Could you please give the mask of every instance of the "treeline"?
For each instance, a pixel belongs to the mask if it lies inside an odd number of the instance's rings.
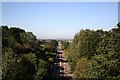
[[[68,47],[70,43],[65,41],[61,41],[61,45],[62,43],[61,48],[64,50]]]
[[[87,29],[85,30],[80,30],[77,34],[76,33],[72,42],[64,51],[65,54],[69,64],[70,64],[72,72],[73,72],[73,78],[77,80],[82,79],[87,80],[91,79],[89,80],[97,79],[102,80],[111,79],[109,80],[118,79],[116,80],[120,79],[120,23],[118,23],[117,26],[119,28],[114,28],[109,31],[97,30],[96,31]]]
[[[42,79],[46,80],[51,78],[52,74],[52,64],[54,63],[55,59],[55,53],[57,48],[57,44],[58,44],[56,40],[45,41],[45,40],[40,41],[37,40],[35,34],[34,36],[32,32],[26,32],[25,30],[18,28],[14,27],[8,28],[8,26],[1,26],[2,28],[2,80],[42,80]]]

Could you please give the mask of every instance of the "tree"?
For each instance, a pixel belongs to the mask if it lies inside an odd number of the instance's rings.
[[[41,60],[39,60],[39,61],[36,74],[35,77],[36,80],[42,80],[44,76],[48,75],[47,74],[47,63],[45,61]]]
[[[91,61],[89,59],[85,58],[81,58],[77,63],[75,69],[75,71],[73,73],[73,78],[76,80],[83,79],[87,79],[87,77],[85,73],[87,73],[88,69],[87,71],[89,65]]]
[[[85,29],[87,30],[82,30],[74,36],[73,42],[71,44],[69,49],[70,51],[69,50],[67,54],[66,52],[68,61],[71,65],[71,69],[74,70],[77,62],[82,58],[89,58],[89,59],[93,57],[94,55],[95,53],[96,55],[96,49],[98,46],[98,44],[101,40],[103,35],[104,36],[106,33],[108,33],[102,30],[92,31],[94,30]],[[66,50],[68,50],[67,48]]]
[[[37,64],[36,63],[37,59],[35,54],[30,53],[28,54],[21,55],[20,59],[17,61],[19,62],[18,66],[18,70],[16,71],[18,71],[16,76],[16,80],[18,79],[25,80],[33,80],[34,78],[35,73],[37,69]]]
[[[2,48],[5,48],[3,47],[8,46],[8,41],[7,43],[8,37],[8,30],[9,30],[7,26],[1,26],[2,30]]]
[[[20,34],[21,32],[25,32],[25,31],[19,28],[13,27],[11,28],[10,28],[8,32],[10,34],[8,35],[14,37],[14,38],[18,43],[22,43],[20,39]]]
[[[36,36],[31,32],[26,32],[23,30],[15,27],[13,28],[9,28],[6,26],[2,26],[2,34],[3,32],[2,41],[3,39],[2,46],[2,61],[3,59],[2,66],[3,64],[2,73],[2,79],[5,80],[35,80],[33,79],[39,80],[43,78],[48,77],[48,73],[51,74],[51,72],[47,72],[50,70],[50,66],[53,64],[55,57],[56,56],[51,55],[52,51],[56,51],[57,41],[51,41],[50,46],[52,46],[50,51],[49,54],[46,54],[47,50],[43,48],[43,49],[40,48],[41,44],[44,45],[45,45],[44,41],[41,43],[37,42]]]
[[[90,77],[95,77],[99,79],[110,79],[108,78],[112,79],[117,78],[115,79],[120,79],[120,56],[119,58],[120,54],[119,55],[120,51],[120,35],[119,31],[120,33],[120,28],[115,28],[111,30],[110,30],[108,34],[107,35],[103,37],[102,41],[99,43],[99,47],[97,49],[97,53],[92,59],[93,61],[91,65],[90,64],[90,69],[86,75],[88,75]]]
[[[9,80],[7,79],[12,80],[13,80],[16,75],[16,62],[17,64],[16,60],[13,50],[10,48],[8,48],[8,50],[7,48],[3,57],[3,61],[2,65],[3,63],[2,67],[3,65],[2,74],[2,79],[5,80]]]
[[[62,49],[65,49],[69,46],[69,42],[61,41],[62,45]]]
[[[5,53],[4,57],[3,58],[3,69],[2,70],[3,72],[2,77],[3,75],[3,80],[9,80],[7,79],[12,80],[19,80],[17,79],[22,80],[29,80],[27,79],[32,80],[34,79],[34,75],[36,70],[35,68],[37,67],[36,64],[36,58],[35,54],[29,53],[31,54],[27,54],[21,55],[22,57],[15,55],[15,54],[11,48],[8,48]]]
[[[56,52],[58,43],[56,40],[51,40],[50,45],[51,50],[52,52]]]

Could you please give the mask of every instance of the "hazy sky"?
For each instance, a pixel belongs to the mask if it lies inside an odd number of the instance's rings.
[[[16,2],[3,2],[2,5],[2,24],[4,25],[20,27],[21,28],[26,30],[24,31],[30,31],[34,33],[37,37],[37,38],[48,39],[55,38],[53,39],[60,38],[73,38],[74,35],[82,29],[94,29],[94,30],[98,29],[109,30],[115,26],[117,24],[118,20],[118,3],[116,2],[57,2],[38,2]]]

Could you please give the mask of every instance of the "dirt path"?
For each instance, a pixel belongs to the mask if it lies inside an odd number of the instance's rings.
[[[53,80],[72,80],[72,76],[71,72],[70,67],[67,60],[66,61],[64,54],[62,49],[61,51],[61,45],[59,42],[58,49],[56,55],[56,60],[53,66]]]
[[[62,50],[61,58],[62,56],[61,63],[62,63],[61,66],[63,69],[63,75],[67,80],[67,78],[70,79],[72,78],[72,76],[69,64],[68,63],[68,62],[65,57],[63,52]]]

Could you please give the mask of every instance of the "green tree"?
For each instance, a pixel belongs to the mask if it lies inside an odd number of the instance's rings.
[[[2,68],[3,66],[2,73],[2,79],[5,80],[14,80],[14,79],[16,75],[16,66],[17,62],[13,51],[11,48],[8,48],[8,50],[7,48],[3,57],[3,61],[2,65],[3,63]]]
[[[95,77],[101,79],[106,79],[108,78],[113,79],[115,78],[120,79],[120,56],[119,58],[120,54],[119,55],[120,51],[120,35],[119,31],[120,33],[120,28],[115,28],[111,30],[110,30],[108,34],[107,35],[103,37],[102,41],[99,43],[99,47],[97,49],[97,54],[92,58],[93,60],[92,64],[90,65],[90,69],[86,75],[88,75],[90,77]]]
[[[66,49],[69,45],[69,42],[61,41],[62,47],[62,49]]]
[[[71,44],[69,49],[71,50],[67,53],[67,57],[68,61],[71,65],[71,69],[74,70],[77,62],[81,59],[79,58],[91,58],[95,55],[93,54],[96,54],[96,49],[98,46],[98,44],[101,40],[103,35],[104,36],[106,33],[108,33],[102,30],[92,31],[94,30],[85,29],[87,30],[82,30],[74,36],[73,42]],[[67,48],[66,50],[68,50]]]
[[[33,80],[35,79],[40,80],[42,78],[48,77],[48,71],[50,70],[50,66],[51,66],[54,60],[53,60],[55,56],[53,56],[50,54],[51,50],[49,53],[49,55],[46,55],[46,51],[47,52],[45,49],[41,50],[40,48],[41,44],[45,44],[44,42],[42,43],[37,42],[36,36],[31,32],[25,32],[24,30],[17,28],[9,28],[6,26],[2,26],[3,35],[2,38],[3,42],[2,43],[2,56],[3,60],[2,65],[3,65],[2,72],[2,79],[5,80]],[[54,45],[53,47],[54,49],[52,50],[56,50],[56,41],[53,41],[51,44],[51,46]],[[51,74],[50,71],[49,73]]]
[[[56,52],[58,43],[56,40],[51,40],[50,45],[51,50],[52,52]]]
[[[29,80],[27,79],[32,80],[34,79],[34,75],[37,67],[36,64],[36,58],[35,54],[33,54],[31,53],[22,55],[21,57],[16,55],[15,54],[11,48],[8,48],[6,52],[5,53],[4,57],[3,58],[3,67],[2,72],[3,70],[3,74],[2,77],[3,75],[3,80],[19,80],[17,79],[22,80]]]
[[[39,61],[36,74],[35,77],[36,80],[42,80],[44,76],[48,75],[47,74],[47,63],[45,61],[41,60],[39,60]]]
[[[15,37],[14,38],[18,43],[22,43],[20,39],[20,34],[21,32],[25,32],[25,31],[19,28],[14,27],[10,28],[8,32],[9,36]]]
[[[7,26],[1,26],[2,30],[2,48],[6,47],[4,46],[8,47],[8,41],[7,43],[8,37],[8,30],[9,30]]]
[[[87,79],[87,77],[85,73],[87,73],[88,69],[87,71],[89,65],[91,61],[89,59],[85,58],[81,58],[77,63],[75,69],[75,71],[73,73],[73,78],[76,80],[83,79]]]

